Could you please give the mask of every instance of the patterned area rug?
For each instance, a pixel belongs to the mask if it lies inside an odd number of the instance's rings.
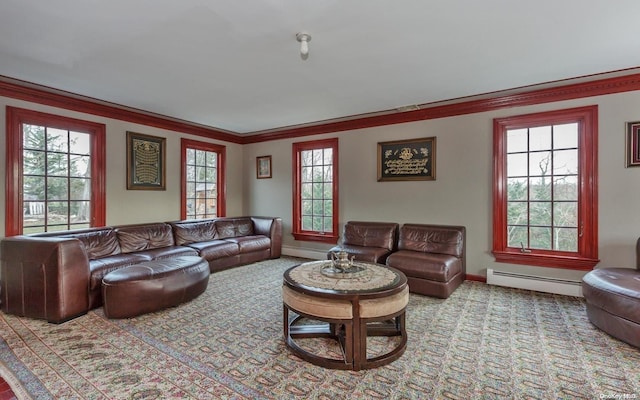
[[[61,325],[0,314],[0,373],[14,388],[19,398],[50,399],[173,399],[477,399],[573,399],[640,398],[640,351],[599,331],[587,321],[583,299],[491,286],[476,282],[465,282],[447,301],[412,294],[407,310],[407,331],[410,339],[405,354],[398,360],[381,368],[358,372],[329,370],[314,366],[290,354],[282,341],[282,312],[281,295],[282,273],[302,260],[285,257],[212,274],[207,292],[191,302],[165,311],[126,320],[107,320],[100,309]],[[328,352],[335,351],[328,342],[310,345]],[[376,338],[371,344],[372,349],[385,345],[385,339]]]

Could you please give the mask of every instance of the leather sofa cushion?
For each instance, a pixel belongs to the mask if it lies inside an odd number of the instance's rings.
[[[201,257],[207,260],[214,260],[227,257],[235,256],[240,253],[239,246],[235,243],[224,240],[211,240],[213,241],[194,243],[187,245],[197,250]]]
[[[164,247],[142,251],[135,254],[138,254],[148,256],[153,260],[173,257],[184,256],[198,256],[198,252],[194,248],[186,246],[167,246],[169,247]]]
[[[233,242],[237,244],[241,254],[246,253],[263,250],[269,250],[270,248],[271,242],[269,238],[261,235],[255,236],[245,236],[225,239],[225,241]]]
[[[463,233],[459,230],[440,227],[406,224],[401,227],[398,249],[403,250],[409,250],[418,252],[442,254],[461,257],[463,252]]]
[[[448,255],[431,253],[422,253],[409,250],[399,250],[388,257],[386,262],[388,266],[396,268],[400,270],[408,276],[415,278],[424,279],[433,281],[448,282],[454,277],[462,272],[462,260],[458,258]]]
[[[350,221],[345,224],[343,231],[343,243],[346,245],[351,245],[367,247],[373,247],[384,248],[393,251],[398,224],[392,223],[375,223]]]
[[[63,235],[61,237],[75,238],[81,241],[87,253],[89,260],[92,260],[121,253],[121,251],[116,233],[112,228],[102,228],[98,229],[93,229],[85,230]]]
[[[165,223],[158,223],[156,224],[151,224],[128,226],[116,228],[116,232],[122,253],[128,253],[171,246],[175,245],[171,226]]]
[[[210,241],[217,238],[217,234],[215,222],[214,220],[205,220],[203,221],[177,222],[171,224],[173,228],[175,240],[175,244],[180,246],[193,243]]]
[[[232,219],[218,220],[215,222],[217,234],[220,239],[231,238],[243,236],[247,236],[254,235],[254,231],[253,222],[250,218],[236,218]]]
[[[344,250],[349,254],[349,259],[353,256],[355,260],[367,262],[379,263],[384,264],[387,257],[392,252],[386,248],[374,247],[366,247],[354,245],[343,245],[333,247],[328,251],[327,258],[332,259],[333,257],[331,253],[335,253]]]

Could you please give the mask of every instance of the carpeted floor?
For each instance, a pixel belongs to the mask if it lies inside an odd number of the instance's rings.
[[[640,398],[640,350],[612,338],[593,327],[587,320],[583,299],[490,286],[476,282],[465,282],[447,301],[412,294],[407,311],[408,348],[400,359],[382,368],[359,372],[327,370],[307,363],[290,354],[282,341],[281,273],[301,260],[287,257],[212,274],[208,291],[193,301],[176,308],[127,320],[106,320],[101,309],[60,325],[0,314],[0,373],[13,387],[18,398],[51,399],[149,399],[154,398],[241,399],[567,399]]]

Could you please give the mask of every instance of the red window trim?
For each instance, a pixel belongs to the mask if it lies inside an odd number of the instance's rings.
[[[293,173],[293,221],[292,234],[296,240],[305,241],[311,241],[335,244],[338,240],[339,235],[338,228],[338,222],[339,218],[338,213],[338,179],[339,173],[338,162],[339,158],[338,151],[338,138],[301,142],[293,143],[292,147]],[[301,162],[300,157],[300,151],[318,149],[321,148],[333,148],[333,175],[332,194],[333,198],[332,225],[332,233],[328,233],[308,231],[303,231],[301,225],[301,203],[300,194],[301,181],[300,166]]]
[[[19,108],[6,106],[6,181],[5,236],[11,236],[23,234],[22,205],[23,201],[22,182],[23,151],[22,147],[23,139],[22,124],[33,124],[87,133],[91,134],[91,215],[90,226],[95,227],[105,226],[106,220],[106,151],[106,128],[104,124],[87,121]]]
[[[581,270],[590,270],[599,262],[598,253],[597,141],[598,135],[598,106],[583,107],[494,119],[494,150],[493,221],[493,253],[497,262],[520,264],[557,268]],[[580,132],[579,141],[579,161],[580,181],[578,221],[584,228],[583,233],[579,240],[577,253],[546,251],[532,249],[530,253],[524,253],[518,248],[508,247],[506,230],[507,216],[506,181],[506,130],[543,125],[556,124],[579,121]]]
[[[186,210],[186,157],[187,149],[190,148],[218,153],[217,183],[218,187],[217,210],[218,217],[222,217],[226,216],[226,187],[225,172],[226,146],[182,138],[181,141],[181,189],[180,212],[181,219],[186,219],[187,215]]]

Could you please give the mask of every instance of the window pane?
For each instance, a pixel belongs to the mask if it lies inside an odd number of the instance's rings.
[[[51,151],[62,152],[68,152],[69,148],[68,137],[68,131],[52,128],[47,128],[47,150]]]
[[[23,124],[23,145],[25,150],[26,149],[45,150],[46,145],[45,136],[45,128],[42,126],[31,125],[27,124]]]
[[[578,213],[577,202],[558,202],[554,204],[554,226],[561,227],[577,227],[577,217]]]
[[[554,174],[561,174],[565,175],[570,174],[577,174],[578,170],[578,155],[577,150],[567,150],[555,151],[553,152],[554,160],[554,169],[553,167]]]
[[[324,226],[323,231],[327,233],[332,233],[333,229],[332,224],[332,218],[330,217],[325,217],[324,220]]]
[[[323,213],[324,215],[329,217],[333,215],[333,202],[330,200],[325,200],[324,203],[324,208]]]
[[[47,217],[47,224],[53,224],[68,223],[69,202],[47,202],[47,209],[48,210]]]
[[[70,203],[70,223],[90,223],[90,201],[75,201]]]
[[[90,177],[90,156],[77,156],[75,155],[71,157],[71,167],[70,176],[79,177]]]
[[[322,199],[324,184],[320,182],[321,183],[314,183],[313,186],[313,191],[312,195],[314,199]]]
[[[507,157],[507,176],[510,177],[527,176],[528,172],[528,156],[525,152],[525,154],[509,154]]]
[[[326,183],[322,186],[324,187],[323,196],[324,199],[332,199],[333,195],[333,187],[331,183]]]
[[[324,156],[324,154],[323,149],[312,150],[313,164],[314,166],[321,165],[323,164]]]
[[[551,126],[544,126],[542,127],[537,127],[529,129],[529,151],[547,150],[551,150]]]
[[[554,247],[555,250],[563,251],[576,252],[578,251],[578,230],[576,229],[558,228],[555,235],[556,239],[556,243]]]
[[[313,163],[313,152],[311,151],[301,151],[300,156],[301,154],[301,164],[303,167],[306,166],[311,166]]]
[[[520,200],[527,200],[528,191],[527,178],[507,178],[507,198],[509,201]]]
[[[528,138],[527,133],[527,129],[517,129],[513,130],[507,130],[507,153],[524,152],[528,150],[527,143]]]
[[[302,219],[302,230],[310,231],[313,230],[313,220],[311,216],[303,216]]]
[[[528,223],[528,202],[508,202],[507,221],[508,225],[522,225]]]
[[[302,206],[302,214],[305,215],[312,215],[313,211],[313,201],[309,200],[304,200],[301,202]]]
[[[302,182],[311,182],[313,181],[313,177],[312,173],[313,169],[312,167],[303,167],[302,170]]]
[[[578,123],[570,123],[572,124],[554,125],[553,129],[553,133],[554,149],[571,148],[578,148]]]
[[[47,181],[47,196],[46,194],[48,200],[67,200],[69,195],[68,190],[69,190],[67,178],[48,178]]]
[[[195,198],[196,196],[196,184],[193,182],[187,182],[186,187],[186,197],[189,198]]]
[[[554,178],[554,200],[571,200],[578,201],[578,185],[577,176],[560,176]]]
[[[52,153],[48,152],[47,155],[47,174],[57,176],[68,176],[68,162],[66,154],[58,153]]]
[[[323,200],[313,200],[313,214],[317,216],[318,215],[323,215],[324,208],[324,204]]]
[[[324,176],[323,172],[324,170],[322,166],[318,166],[320,167],[313,167],[313,173],[312,171],[313,177],[313,182],[323,182],[324,180]]]
[[[81,155],[90,155],[90,135],[86,133],[74,132],[69,132],[70,147],[69,148],[70,153]]]
[[[327,148],[325,149],[324,150],[324,164],[327,165],[332,165],[333,163],[333,159],[332,161],[333,155],[333,149],[331,148]]]
[[[312,194],[313,184],[309,183],[306,183],[301,185],[302,192],[301,195],[302,199],[310,199],[312,198]]]
[[[206,165],[209,167],[217,167],[217,154],[214,152],[207,152],[206,157]]]
[[[28,175],[45,175],[45,157],[46,153],[41,151],[35,151],[25,150],[23,153],[23,174]]]
[[[512,226],[508,226],[508,247],[514,247],[521,248],[523,244],[525,248],[528,248],[528,227]]]
[[[550,201],[552,198],[552,183],[551,178],[547,177],[535,177],[530,179],[530,200],[543,200]]]
[[[45,201],[45,177],[23,176],[23,194],[24,200],[36,200]]]
[[[192,165],[195,164],[195,149],[194,149],[188,148],[190,149],[186,149],[186,162],[188,165]]]
[[[551,228],[547,227],[530,227],[530,249],[538,249],[551,250]]]
[[[71,189],[70,200],[87,200],[87,201],[91,199],[91,193],[90,180],[82,178],[70,178],[69,181]]]
[[[551,152],[545,152],[537,152],[529,154],[529,172],[530,176],[543,176],[551,174]]]
[[[195,181],[196,172],[195,174],[196,169],[195,166],[189,165],[187,165],[186,168],[185,172],[186,174],[186,180],[191,182]]]
[[[319,232],[323,232],[324,222],[324,218],[321,216],[314,216],[313,219],[313,226],[312,230],[315,231]]]
[[[530,211],[529,224],[539,226],[551,226],[551,218],[552,202],[531,202],[530,205]]]

